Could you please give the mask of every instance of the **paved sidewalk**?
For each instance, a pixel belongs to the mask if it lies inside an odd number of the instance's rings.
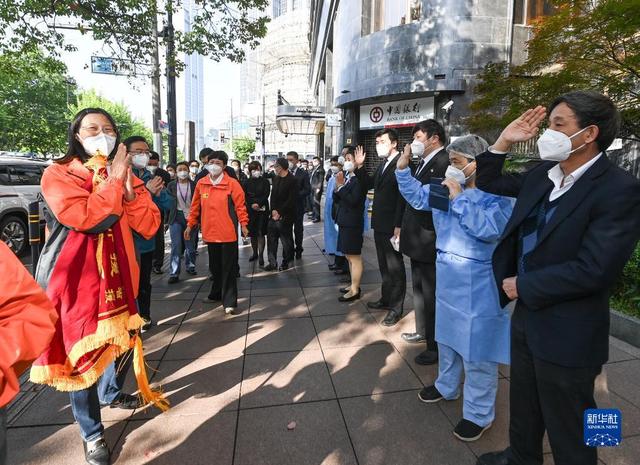
[[[412,360],[423,348],[402,342],[400,333],[413,330],[414,319],[411,313],[392,329],[380,325],[384,312],[368,312],[365,301],[378,299],[380,279],[372,239],[365,240],[365,269],[362,300],[348,305],[337,302],[340,280],[329,271],[322,251],[322,224],[306,225],[305,253],[294,269],[270,275],[247,261],[251,247],[241,247],[240,314],[226,317],[221,308],[201,303],[210,284],[206,277],[207,252],[202,248],[198,260],[199,275],[170,286],[165,275],[154,277],[152,316],[159,324],[144,336],[148,363],[156,371],[152,382],[161,384],[173,406],[165,415],[152,408],[130,412],[105,408],[102,412],[114,464],[195,465],[384,465],[474,465],[477,455],[507,446],[509,369],[502,366],[495,424],[480,441],[469,445],[456,440],[451,432],[461,415],[461,400],[428,405],[418,402],[418,390],[433,383],[438,368],[417,366]],[[70,409],[68,395],[26,384],[20,401],[9,408],[9,464],[84,464],[82,446]],[[622,409],[624,440],[620,448],[600,450],[601,463],[612,465],[638,465],[640,453],[640,350],[612,339],[610,362],[596,384],[599,406]],[[547,444],[544,464],[553,464]],[[410,284],[405,309],[412,309]],[[134,378],[130,375],[127,389],[134,390]]]

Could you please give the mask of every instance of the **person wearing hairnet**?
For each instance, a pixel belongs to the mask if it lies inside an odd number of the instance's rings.
[[[454,429],[454,434],[458,439],[468,442],[478,440],[491,425],[495,416],[495,401],[498,384],[498,363],[509,364],[509,312],[500,306],[492,268],[492,254],[512,212],[513,199],[486,193],[475,188],[475,156],[485,152],[489,144],[478,136],[468,135],[457,139],[446,147],[451,162],[442,185],[448,187],[448,196],[438,198],[437,188],[429,184],[423,185],[412,176],[409,167],[409,156],[405,154],[397,163],[396,177],[401,194],[412,207],[419,210],[432,210],[437,239],[436,282],[436,317],[435,336],[439,351],[439,373],[434,385],[426,387],[419,393],[419,399],[426,403],[457,399],[460,395],[460,385],[464,372],[463,407],[463,418]]]

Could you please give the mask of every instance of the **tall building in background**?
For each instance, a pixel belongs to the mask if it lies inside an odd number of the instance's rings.
[[[195,124],[195,149],[196,155],[205,145],[204,116],[204,81],[203,58],[200,54],[184,55],[185,68],[183,72],[185,99],[184,121],[193,121]],[[196,11],[196,5],[194,0],[185,0],[183,3],[184,27],[185,32],[191,31],[191,23]],[[178,128],[178,132],[183,132],[185,128]]]
[[[241,111],[252,121],[262,120],[264,111],[266,127],[265,132],[266,156],[276,156],[295,149],[301,156],[310,157],[316,154],[316,135],[285,135],[279,131],[275,123],[278,102],[277,97],[279,89],[285,99],[293,105],[314,105],[316,101],[309,85],[310,54],[308,37],[310,13],[309,8],[309,0],[272,0],[270,7],[266,12],[272,16],[268,28],[268,33],[255,50],[247,50],[247,58],[241,68]],[[261,148],[257,143],[256,151],[260,154]]]

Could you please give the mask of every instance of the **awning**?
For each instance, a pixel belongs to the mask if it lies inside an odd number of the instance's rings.
[[[325,122],[325,111],[324,107],[297,106],[289,105],[281,105],[277,106],[276,124],[279,130],[284,134],[311,135],[317,135],[324,132]]]

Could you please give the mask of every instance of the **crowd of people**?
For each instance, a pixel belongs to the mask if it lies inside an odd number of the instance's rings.
[[[0,326],[12,346],[1,349],[4,384],[0,398],[5,404],[15,394],[19,367],[32,361],[31,380],[70,392],[73,414],[80,428],[87,463],[101,465],[111,463],[100,414],[100,406],[131,409],[149,401],[166,410],[167,401],[147,385],[140,335],[153,324],[150,302],[152,273],[163,273],[165,224],[171,240],[168,283],[179,282],[183,264],[186,274],[195,275],[199,239],[207,246],[211,287],[205,302],[221,303],[226,314],[233,314],[237,308],[240,238],[250,241],[250,259],[267,272],[286,271],[302,258],[305,213],[311,222],[323,221],[324,249],[330,269],[343,276],[345,285],[336,291],[337,305],[361,299],[364,233],[371,227],[381,281],[379,299],[365,303],[370,309],[387,311],[381,324],[394,327],[412,306],[416,330],[401,335],[406,342],[424,346],[415,363],[439,366],[436,380],[417,394],[421,402],[432,403],[463,398],[461,418],[451,433],[462,442],[476,441],[494,423],[499,364],[511,364],[509,449],[479,456],[478,465],[543,464],[543,435],[547,433],[556,464],[596,465],[598,451],[582,441],[583,411],[595,407],[594,382],[608,358],[609,292],[640,236],[640,182],[608,161],[606,153],[620,126],[619,112],[608,97],[592,92],[572,92],[558,97],[548,108],[533,107],[506,127],[493,145],[473,133],[449,139],[441,123],[431,118],[416,124],[403,147],[395,129],[385,128],[376,133],[377,168],[367,171],[364,148],[348,146],[329,159],[326,174],[321,157],[303,161],[294,151],[264,167],[256,160],[243,165],[223,152],[204,148],[197,159],[159,168],[160,160],[142,136],[121,140],[113,118],[102,109],[84,109],[70,125],[68,153],[44,172],[41,189],[47,206],[49,234],[36,275],[41,290],[1,245],[3,274],[16,280],[14,296],[0,298],[0,319],[23,319],[24,324]],[[505,170],[506,157],[513,145],[536,137],[545,120],[548,129],[536,140],[541,160],[525,172]],[[128,365],[133,363],[142,399],[122,391]],[[410,263],[413,303],[406,305],[405,255]]]

